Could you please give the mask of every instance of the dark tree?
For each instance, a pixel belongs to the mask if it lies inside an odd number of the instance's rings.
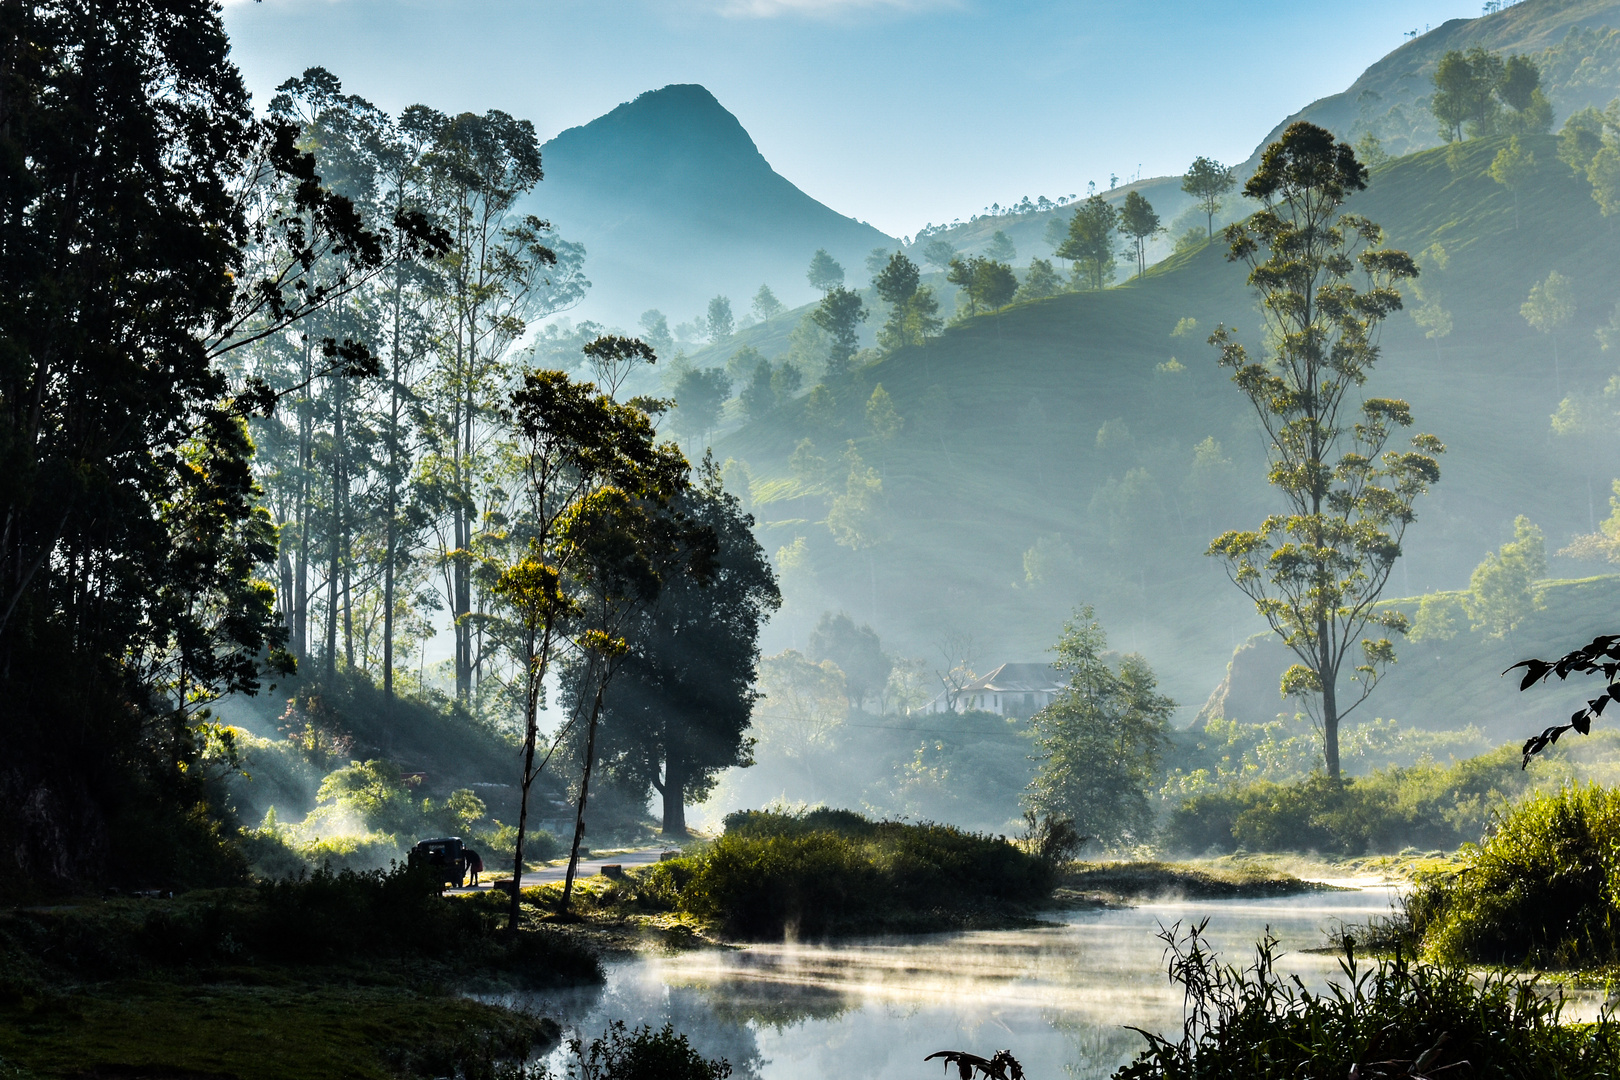
[[[744,408],[752,419],[757,419],[763,417],[775,409],[777,402],[776,392],[773,386],[773,367],[769,360],[761,358],[755,366],[748,384],[741,393],[740,397]]]
[[[8,876],[58,884],[130,865],[146,882],[222,875],[232,869],[209,822],[197,755],[209,729],[197,710],[223,691],[257,691],[266,662],[280,668],[284,639],[271,588],[255,579],[277,543],[250,473],[245,415],[272,407],[276,395],[261,383],[232,383],[219,357],[318,310],[381,266],[391,241],[366,229],[351,201],[331,195],[287,124],[255,124],[215,6],[205,0],[127,0],[90,6],[48,1],[0,7],[0,505],[0,711],[8,745],[0,786],[0,824]],[[314,338],[321,371],[373,372],[377,362],[362,345]],[[245,253],[255,241],[290,257],[265,277]],[[340,264],[318,287],[302,272],[319,259]],[[123,840],[108,846],[114,822]]]
[[[753,520],[721,485],[719,471],[711,458],[705,461],[695,486],[672,502],[672,509],[699,528],[694,534],[716,544],[708,579],[688,574],[668,577],[657,601],[638,614],[624,634],[631,647],[606,698],[602,725],[603,763],[616,777],[637,789],[658,791],[663,803],[663,834],[685,836],[685,805],[703,800],[724,768],[751,765],[752,740],[745,737],[756,695],[753,686],[761,625],[781,601],[769,559],[752,534]]]
[[[868,317],[858,292],[835,285],[811,314],[811,318],[831,339],[827,368],[828,376],[838,376],[847,372],[850,359],[858,348],[858,324]]]
[[[806,654],[814,663],[830,660],[844,673],[846,690],[851,701],[858,707],[884,691],[893,666],[892,660],[883,652],[878,634],[867,624],[856,625],[848,614],[827,612],[821,618],[812,632]]]
[[[693,368],[682,372],[675,385],[674,394],[676,409],[673,419],[678,430],[689,438],[706,439],[718,425],[723,405],[730,393],[730,378],[723,367],[704,369]]]
[[[824,249],[818,249],[813,256],[807,272],[807,279],[813,287],[824,293],[829,293],[843,285],[845,274],[843,267]]]

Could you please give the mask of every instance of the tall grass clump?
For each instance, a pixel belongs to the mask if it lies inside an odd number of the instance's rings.
[[[1620,962],[1620,789],[1570,785],[1556,791],[1533,794],[1504,815],[1495,831],[1475,848],[1465,849],[1462,870],[1424,879],[1406,902],[1412,930],[1431,957],[1459,962],[1515,964],[1554,968],[1592,967]]]
[[[1005,840],[944,825],[873,821],[851,811],[817,810],[802,814],[753,811],[728,815],[724,834],[700,854],[658,865],[645,879],[645,889],[662,892],[681,910],[714,922],[734,936],[754,938],[913,929],[936,929],[1017,910],[1048,897],[1055,881],[1055,865]]]
[[[1479,981],[1463,968],[1412,962],[1402,957],[1358,964],[1351,941],[1340,964],[1340,978],[1320,994],[1275,971],[1276,940],[1261,941],[1253,965],[1243,970],[1217,963],[1202,934],[1202,922],[1183,935],[1178,925],[1163,933],[1171,978],[1182,986],[1186,1001],[1183,1031],[1178,1039],[1143,1032],[1149,1047],[1115,1075],[1115,1080],[1176,1080],[1212,1077],[1511,1077],[1521,1080],[1611,1077],[1620,1058],[1620,1032],[1612,1021],[1578,1025],[1561,1023],[1562,998],[1531,981],[1493,975]]]

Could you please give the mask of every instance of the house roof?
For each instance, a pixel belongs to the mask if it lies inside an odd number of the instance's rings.
[[[1005,663],[981,679],[963,688],[962,693],[985,692],[1039,692],[1054,693],[1064,688],[1058,673],[1049,663]]]

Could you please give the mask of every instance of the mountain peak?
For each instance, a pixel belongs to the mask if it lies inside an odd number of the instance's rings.
[[[740,122],[706,88],[698,84],[673,84],[643,93],[585,125],[565,130],[544,147],[548,173],[553,165],[570,175],[570,179],[604,185],[608,189],[622,188],[634,174],[665,174],[672,168],[701,161],[708,170],[728,171],[740,168],[751,173],[771,173],[771,169]]]

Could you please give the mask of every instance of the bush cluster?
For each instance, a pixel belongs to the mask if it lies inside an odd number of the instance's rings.
[[[533,982],[566,984],[599,980],[602,974],[596,956],[567,938],[537,929],[505,934],[502,895],[443,897],[432,874],[400,866],[390,871],[320,871],[298,878],[262,883],[255,888],[200,892],[161,902],[121,902],[55,911],[20,913],[0,927],[0,949],[6,970],[49,974],[33,958],[48,958],[48,967],[60,973],[105,978],[164,970],[257,964],[296,966],[405,963],[416,967],[420,976],[434,970],[506,970]]]
[[[1160,839],[1165,850],[1180,853],[1311,851],[1339,855],[1391,852],[1410,847],[1450,849],[1479,839],[1502,804],[1527,790],[1531,778],[1520,769],[1519,750],[1510,746],[1448,766],[1425,764],[1381,770],[1364,777],[1335,780],[1320,773],[1289,783],[1262,782],[1188,799],[1171,814]]]
[[[870,820],[849,810],[817,810],[802,814],[754,811],[727,816],[725,834],[701,854],[660,864],[643,877],[644,890],[665,896],[677,909],[717,923],[732,935],[749,938],[779,937],[785,933],[807,936],[960,923],[977,915],[1008,911],[1039,902],[1049,895],[1055,880],[1054,864],[1023,851],[1009,841],[948,826]]]
[[[1450,961],[1566,968],[1620,964],[1620,790],[1588,785],[1535,794],[1514,807],[1480,846],[1465,849],[1463,870],[1422,879],[1405,903],[1411,932],[1430,956]]]
[[[1314,993],[1274,970],[1274,941],[1262,942],[1254,965],[1242,971],[1216,963],[1197,926],[1189,936],[1167,931],[1171,975],[1186,991],[1188,1018],[1179,1039],[1147,1035],[1149,1047],[1134,1061],[1115,1074],[1117,1080],[1177,1080],[1198,1077],[1430,1077],[1451,1076],[1537,1078],[1611,1077],[1620,1061],[1620,1028],[1611,1022],[1579,1025],[1560,1023],[1562,998],[1532,983],[1494,975],[1478,981],[1467,969],[1412,962],[1399,956],[1369,965],[1356,963],[1352,943],[1341,965],[1341,978],[1324,993]]]

